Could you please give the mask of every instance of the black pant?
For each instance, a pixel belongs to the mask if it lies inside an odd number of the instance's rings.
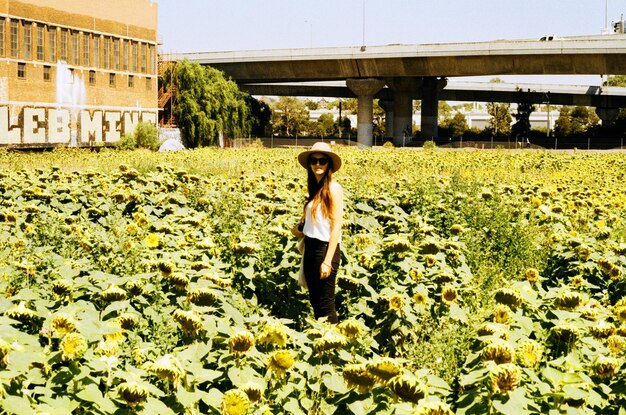
[[[336,324],[338,321],[335,305],[335,291],[336,275],[340,260],[340,246],[338,244],[331,262],[332,270],[329,277],[322,279],[320,277],[320,267],[325,258],[328,247],[328,242],[321,241],[313,238],[305,237],[304,264],[304,272],[308,287],[310,301],[316,318],[327,317],[329,322]]]

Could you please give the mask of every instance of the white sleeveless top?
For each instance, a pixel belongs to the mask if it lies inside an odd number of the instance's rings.
[[[330,240],[331,227],[330,220],[322,215],[321,205],[317,206],[315,214],[315,221],[313,221],[312,205],[313,201],[307,203],[305,221],[303,232],[305,236],[327,242]],[[339,243],[341,243],[341,232],[339,238]],[[335,182],[330,185],[333,186]],[[343,205],[342,210],[343,212]]]

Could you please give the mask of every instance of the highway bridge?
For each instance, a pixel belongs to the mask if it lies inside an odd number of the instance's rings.
[[[526,75],[609,75],[626,74],[626,34],[554,38],[550,41],[532,40],[500,40],[489,42],[371,46],[353,47],[189,53],[173,55],[173,60],[185,59],[222,70],[246,91],[274,90],[273,95],[301,95],[295,89],[308,87],[307,97],[325,93],[314,85],[294,85],[294,83],[330,81],[345,81],[345,87],[333,88],[337,97],[346,96],[346,90],[358,98],[358,143],[363,146],[372,146],[372,101],[375,96],[388,100],[393,118],[393,137],[396,144],[402,141],[403,132],[411,120],[413,98],[422,100],[421,138],[437,138],[438,99],[517,102],[520,97],[493,84],[471,89],[447,88],[448,78],[473,76]],[[589,86],[585,93],[559,93],[551,86],[549,90],[537,89],[526,91],[529,102],[576,103],[588,102],[597,107],[601,118],[607,120],[621,107],[625,107],[621,91]]]

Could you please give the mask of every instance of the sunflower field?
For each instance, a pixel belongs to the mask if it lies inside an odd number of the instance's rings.
[[[305,173],[296,160],[299,149],[205,149],[160,154],[140,151],[58,149],[47,153],[0,153],[0,415],[252,414],[626,414],[626,158],[620,153],[517,151],[465,151],[337,148],[345,167],[335,176],[345,191],[342,257],[337,286],[338,326],[314,320],[306,292],[297,283],[300,256],[289,230],[299,218],[306,195]]]

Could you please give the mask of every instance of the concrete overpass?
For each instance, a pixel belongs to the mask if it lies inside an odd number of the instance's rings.
[[[396,144],[401,142],[404,129],[411,123],[412,99],[419,95],[422,100],[422,137],[437,137],[438,100],[443,97],[448,78],[461,76],[536,75],[609,74],[626,74],[626,35],[612,35],[557,38],[550,41],[532,40],[501,40],[490,42],[414,45],[398,45],[334,48],[192,53],[173,55],[174,60],[185,59],[222,70],[245,89],[245,84],[261,84],[316,81],[343,81],[359,102],[357,130],[359,144],[365,146],[372,145],[372,99],[386,86],[390,107],[393,114],[393,137]],[[602,101],[604,94],[599,90],[599,107],[608,113],[615,108],[609,98]],[[457,98],[481,93],[478,89],[474,93],[458,91]]]

